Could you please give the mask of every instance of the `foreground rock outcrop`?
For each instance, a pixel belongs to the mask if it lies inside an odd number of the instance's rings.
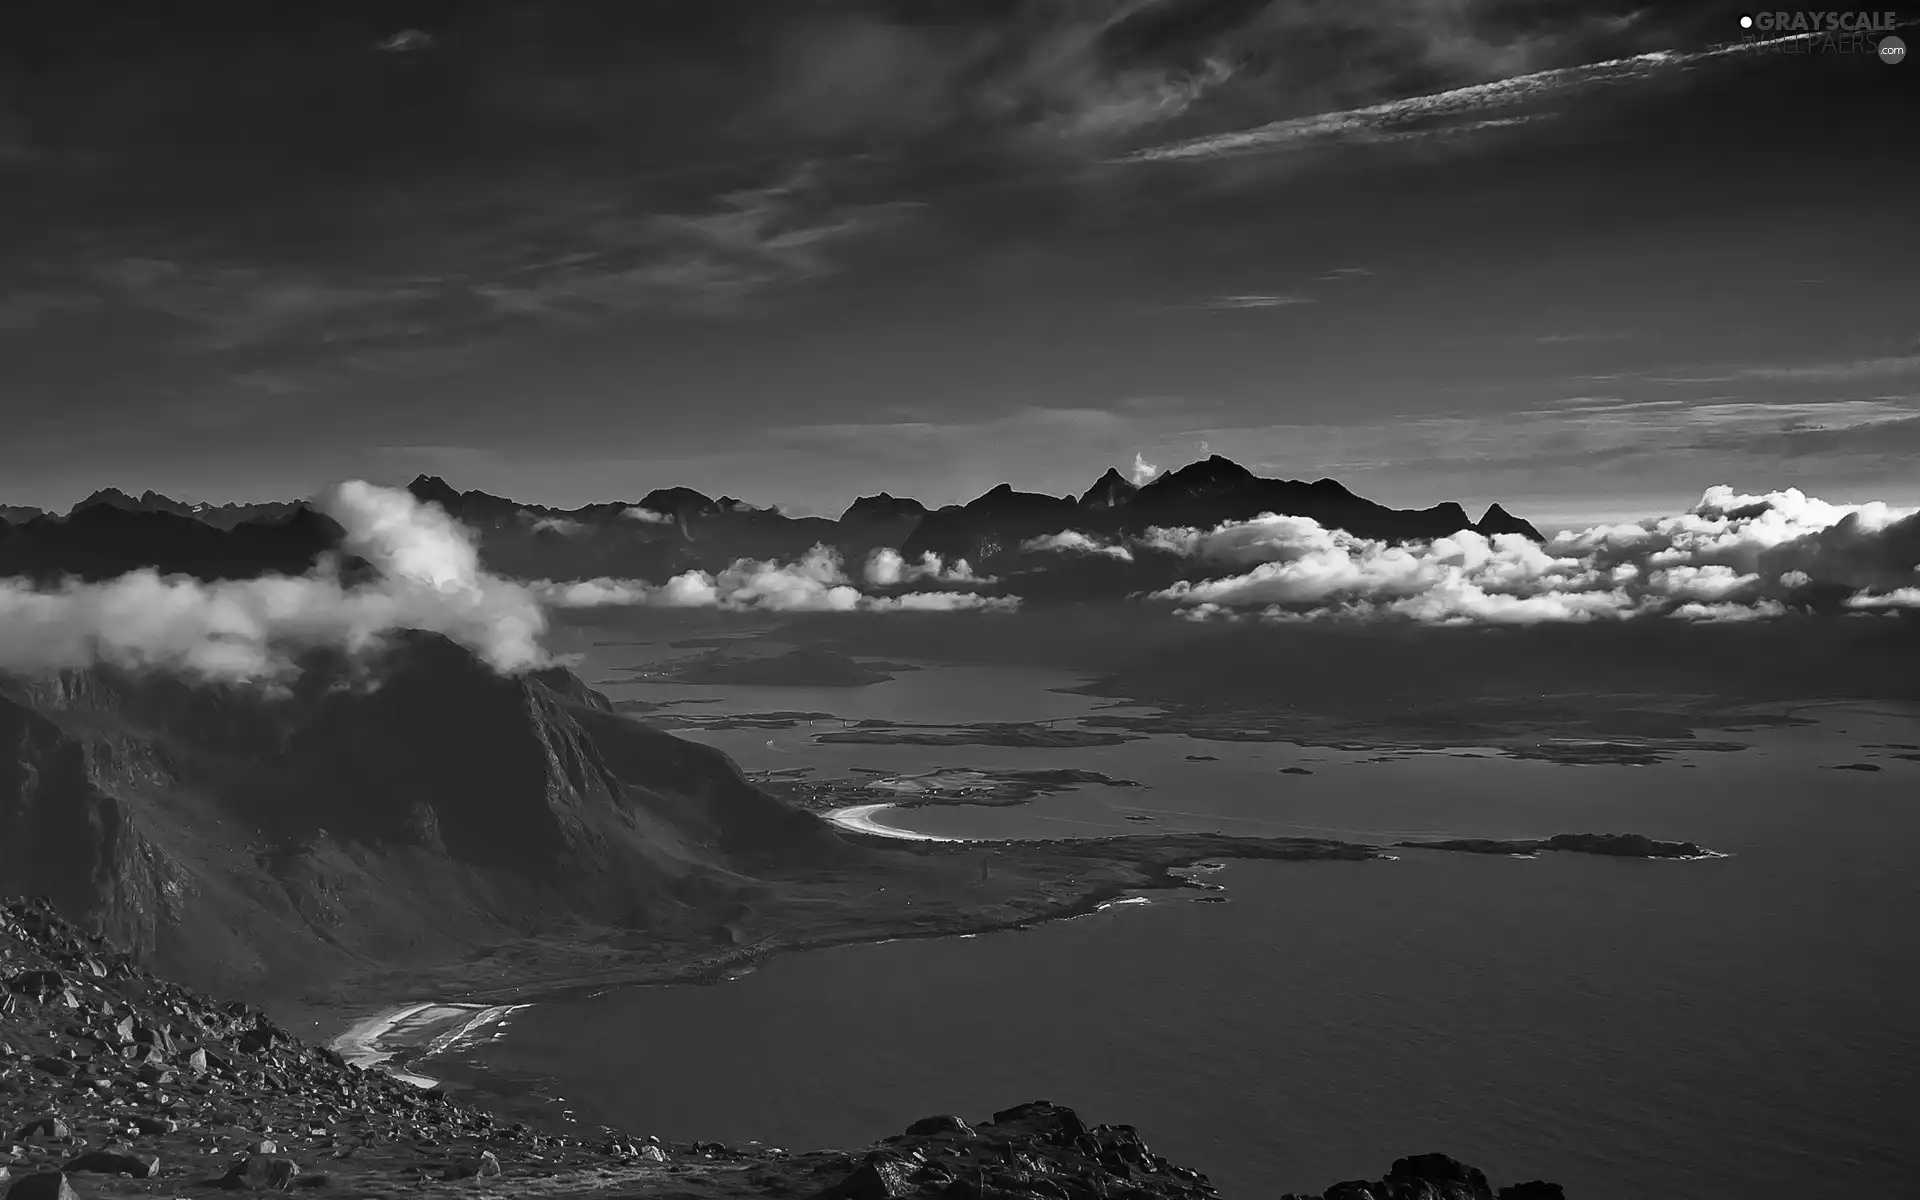
[[[929,1117],[863,1151],[789,1152],[777,1148],[666,1141],[621,1130],[538,1129],[350,1064],[334,1051],[303,1042],[245,1003],[222,1003],[151,975],[98,935],[82,934],[43,900],[0,906],[0,1192],[8,1200],[83,1200],[87,1197],[319,1189],[350,1196],[465,1194],[481,1179],[493,1196],[595,1196],[696,1200],[757,1196],[858,1200],[934,1197],[1071,1200],[1208,1200],[1219,1195],[1203,1173],[1156,1156],[1131,1125],[1087,1125],[1073,1110],[1044,1101],[1017,1105],[976,1126],[955,1115]],[[1399,1160],[1382,1181],[1341,1183],[1323,1193],[1326,1200],[1496,1200],[1482,1174],[1441,1154]],[[1499,1190],[1497,1200],[1557,1200],[1558,1186],[1532,1182]]]

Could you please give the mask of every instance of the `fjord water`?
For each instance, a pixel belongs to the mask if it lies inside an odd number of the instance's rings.
[[[1158,736],[1117,747],[1050,751],[810,745],[808,728],[695,733],[755,767],[1080,766],[1142,781],[1142,789],[1086,789],[1012,809],[896,809],[883,820],[932,832],[1019,835],[1196,828],[1357,838],[1624,830],[1697,840],[1733,857],[1701,862],[1650,862],[1555,854],[1527,860],[1402,850],[1397,862],[1234,864],[1214,875],[1229,903],[1194,903],[1182,892],[1028,930],[787,954],[723,985],[625,988],[532,1006],[494,1039],[428,1069],[516,1107],[683,1138],[754,1139],[791,1148],[858,1145],[935,1111],[981,1118],[997,1107],[1040,1096],[1140,1128],[1157,1151],[1210,1173],[1228,1197],[1261,1197],[1379,1173],[1398,1155],[1440,1149],[1484,1168],[1497,1180],[1557,1179],[1578,1199],[1896,1195],[1911,1185],[1920,1056],[1911,998],[1920,982],[1920,885],[1906,865],[1920,828],[1920,766],[1861,746],[1914,739],[1914,713],[1823,708],[1815,726],[1715,736],[1748,745],[1650,767],[1566,767],[1494,757],[1414,756],[1395,761],[1277,744],[1221,744]],[[807,709],[935,722],[1072,715],[1093,702],[1045,691],[1041,674],[937,668],[831,697],[796,698],[794,689],[609,687],[613,695],[718,695],[725,703],[693,711]],[[1827,769],[1870,758],[1879,773]]]

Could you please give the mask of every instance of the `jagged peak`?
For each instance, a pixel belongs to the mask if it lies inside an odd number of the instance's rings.
[[[1122,503],[1140,490],[1138,486],[1124,476],[1116,468],[1110,467],[1099,479],[1079,497],[1078,503],[1083,506],[1105,508]]]
[[[140,503],[137,498],[116,487],[109,486],[97,489],[69,509],[68,516],[74,515],[93,508],[104,506],[130,511],[140,509]]]
[[[873,495],[857,497],[841,516],[840,520],[857,519],[885,519],[923,516],[929,511],[923,503],[910,497],[897,497],[885,491]]]
[[[1193,479],[1234,480],[1250,479],[1254,477],[1251,471],[1230,459],[1216,453],[1203,460],[1196,461],[1169,473],[1165,478],[1184,481]]]
[[[1478,532],[1487,535],[1506,533],[1518,533],[1540,543],[1546,540],[1543,534],[1530,522],[1514,515],[1497,502],[1489,505],[1485,513],[1474,527]]]
[[[425,502],[437,503],[445,506],[460,499],[462,494],[441,478],[423,473],[417,476],[407,485],[406,490],[419,500]]]

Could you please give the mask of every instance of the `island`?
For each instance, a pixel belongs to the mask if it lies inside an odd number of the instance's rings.
[[[1494,855],[1529,856],[1545,851],[1573,852],[1605,856],[1650,859],[1695,859],[1725,857],[1690,841],[1663,841],[1632,833],[1611,834],[1574,833],[1556,835],[1543,839],[1510,840],[1475,838],[1400,841],[1393,844],[1397,847],[1441,850]]]

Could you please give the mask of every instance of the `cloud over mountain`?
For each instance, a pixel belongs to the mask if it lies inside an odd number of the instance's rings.
[[[1268,516],[1207,531],[1152,529],[1137,542],[1203,562],[1250,566],[1240,573],[1174,584],[1154,594],[1198,618],[1258,615],[1267,619],[1402,619],[1428,623],[1525,623],[1653,616],[1705,621],[1750,620],[1780,615],[1826,594],[1857,610],[1920,607],[1920,509],[1831,504],[1793,490],[1748,496],[1717,485],[1685,513],[1559,534],[1542,546],[1518,535],[1463,532],[1431,541],[1394,545],[1324,528],[1305,518]]]
[[[917,561],[909,561],[896,550],[881,546],[870,553],[863,568],[863,576],[870,585],[887,587],[924,580],[928,581],[962,583],[987,583],[993,581],[975,575],[969,563],[964,558],[947,565],[937,553],[924,552]]]
[[[22,579],[0,580],[0,671],[32,672],[106,664],[175,671],[201,678],[237,683],[277,680],[292,674],[299,654],[322,647],[357,655],[376,649],[388,635],[407,629],[447,635],[502,673],[538,666],[548,661],[539,644],[547,616],[529,588],[484,572],[469,532],[435,505],[421,503],[408,493],[355,481],[330,488],[316,503],[345,530],[343,549],[371,564],[372,579],[348,583],[334,561],[324,561],[301,577],[276,574],[213,583],[144,569],[92,584],[72,580],[44,589]]]

